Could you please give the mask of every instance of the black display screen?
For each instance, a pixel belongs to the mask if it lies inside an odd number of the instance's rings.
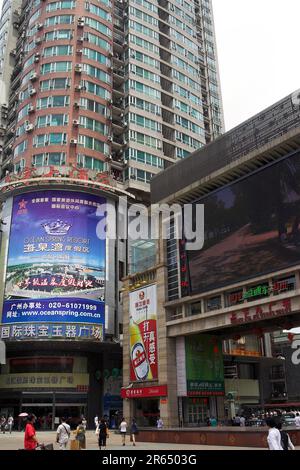
[[[190,293],[194,294],[210,290],[283,269],[300,262],[300,153],[278,162],[221,189],[197,201],[205,206],[205,241],[204,248],[200,251],[191,251],[187,252],[190,280]]]

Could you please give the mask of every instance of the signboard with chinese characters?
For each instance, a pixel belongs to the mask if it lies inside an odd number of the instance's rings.
[[[13,205],[5,288],[5,299],[3,308],[2,323],[25,323],[29,322],[62,323],[90,323],[104,325],[105,289],[106,241],[97,237],[97,226],[104,216],[97,213],[98,208],[106,204],[106,199],[98,196],[78,192],[49,190],[15,196]]]
[[[254,307],[245,308],[237,312],[233,312],[230,316],[230,323],[234,325],[238,324],[249,323],[273,318],[287,315],[292,313],[292,303],[290,298],[282,301],[276,302],[270,302],[270,303]]]
[[[29,323],[24,323],[20,324],[9,324],[0,326],[0,338],[3,340],[31,340],[36,339],[40,340],[45,339],[49,340],[51,339],[60,340],[77,339],[84,340],[103,341],[104,336],[103,325],[101,324],[94,325],[84,324],[65,324],[67,323],[60,324],[50,323],[52,324],[42,323],[37,324]]]
[[[139,398],[160,397],[166,397],[168,394],[168,389],[167,385],[161,385],[163,386],[158,386],[139,388],[127,388],[129,389],[123,388],[121,390],[121,397],[124,398]]]
[[[80,389],[84,388],[87,390],[89,383],[89,374],[79,374],[57,373],[22,373],[17,374],[0,374],[0,389],[7,388],[12,389],[45,388],[65,388]]]
[[[224,395],[224,377],[223,364],[222,345],[220,339],[210,335],[196,335],[185,337],[186,360],[187,392],[188,396],[218,396]]]
[[[129,293],[130,306],[129,309],[130,319],[130,323],[129,327],[130,331],[130,380],[141,382],[158,378],[158,365],[157,342],[157,297],[156,286],[152,285]]]

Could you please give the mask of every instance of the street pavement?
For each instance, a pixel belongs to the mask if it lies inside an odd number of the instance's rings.
[[[122,447],[120,435],[110,431],[110,436],[107,440],[107,450],[110,451],[129,450],[133,452],[136,450],[145,450],[149,451],[153,450],[157,451],[170,450],[205,450],[264,450],[264,449],[240,447],[228,447],[214,446],[192,445],[180,444],[158,443],[145,443],[137,442],[135,448],[130,441],[130,436],[126,436],[126,445]],[[24,432],[13,431],[10,435],[10,433],[0,434],[0,450],[17,450],[23,448],[24,436]],[[37,431],[37,437],[40,443],[48,444],[53,443],[54,447],[54,450],[58,450],[59,448],[55,441],[56,437],[55,431]],[[99,450],[97,437],[93,431],[87,431],[86,434],[87,450]]]

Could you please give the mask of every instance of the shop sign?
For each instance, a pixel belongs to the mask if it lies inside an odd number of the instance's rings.
[[[193,380],[193,381],[188,380],[187,383],[187,388],[188,392],[187,393],[189,397],[196,396],[223,396],[224,394],[224,382],[201,381],[197,381]]]
[[[122,388],[121,391],[121,397],[124,398],[147,398],[156,397],[167,396],[168,392],[167,384],[162,386],[158,386],[139,388]]]
[[[158,378],[158,365],[157,342],[157,296],[156,285],[152,285],[129,293],[130,309],[129,329],[130,341],[130,379],[132,382],[137,381],[141,382]]]
[[[230,323],[235,325],[263,320],[282,316],[287,315],[292,312],[291,299],[287,299],[279,302],[271,302],[263,306],[259,306],[255,307],[245,308],[238,312],[233,312],[230,316]]]
[[[60,340],[74,339],[99,341],[103,341],[103,325],[71,324],[27,324],[5,325],[0,326],[0,338],[3,340]]]
[[[20,389],[35,388],[67,388],[78,389],[83,388],[87,391],[89,383],[89,374],[78,374],[56,373],[26,373],[22,374],[0,374],[0,388]]]

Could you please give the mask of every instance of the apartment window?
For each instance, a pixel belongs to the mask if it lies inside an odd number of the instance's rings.
[[[49,115],[39,116],[37,120],[37,128],[39,128],[49,126],[64,126],[68,124],[68,115],[66,114],[53,114]]]
[[[86,17],[85,20],[85,24],[93,29],[109,37],[112,37],[112,33],[111,29],[110,29],[102,23],[92,18],[88,17]]]
[[[104,40],[104,39],[91,33],[87,33],[87,41],[107,51],[111,51],[111,46],[109,42]]]
[[[25,152],[28,146],[28,142],[29,141],[25,140],[23,141],[15,147],[14,152],[14,158]]]
[[[79,145],[82,145],[83,147],[98,151],[102,153],[107,153],[108,146],[103,142],[99,140],[89,136],[83,135],[79,135]]]
[[[225,306],[228,307],[233,306],[244,302],[244,296],[243,289],[239,289],[225,294]]]
[[[129,38],[128,38],[130,43],[137,45],[143,48],[143,50],[151,52],[157,55],[159,55],[159,47],[154,44],[138,36],[131,34],[129,34]]]
[[[295,275],[290,275],[292,276],[287,276],[276,278],[273,279],[272,285],[272,289],[273,295],[277,295],[281,294],[285,292],[292,291],[296,289],[296,279]]]
[[[88,64],[83,64],[83,70],[86,74],[98,79],[99,80],[107,83],[111,83],[111,76],[102,70]]]
[[[53,2],[48,4],[46,8],[46,12],[50,12],[62,9],[71,9],[75,8],[76,2],[72,0],[65,0],[63,1]]]
[[[48,153],[43,153],[37,154],[32,157],[32,165],[35,167],[40,166],[53,165],[62,166],[60,165],[65,165],[66,161],[66,154],[63,152],[52,152]]]
[[[87,2],[85,4],[85,9],[91,13],[109,22],[113,21],[112,20],[112,18],[111,14],[97,6],[91,3]]]
[[[24,70],[34,63],[35,59],[35,55],[33,54],[31,57],[24,62],[23,69]]]
[[[52,62],[45,64],[42,65],[41,70],[41,74],[43,75],[48,73],[59,72],[67,72],[71,70],[72,68],[72,62],[64,61],[60,61],[62,62]]]
[[[51,107],[64,107],[69,106],[70,100],[69,96],[62,95],[59,95],[55,96],[51,96],[38,99],[37,104],[37,109],[43,109]]]
[[[222,301],[221,296],[215,296],[217,297],[213,297],[206,300],[206,310],[209,311],[219,310],[222,309]]]
[[[130,64],[130,69],[131,73],[135,74],[140,77],[144,79],[149,80],[156,83],[160,83],[160,77],[159,75],[142,68],[133,64]]]
[[[139,143],[140,144],[148,146],[153,148],[160,149],[162,148],[162,143],[160,139],[157,139],[151,136],[134,131],[130,131],[130,139]]]
[[[36,135],[34,139],[34,144],[32,144],[36,147],[40,147],[48,145],[65,145],[67,142],[67,134],[65,133],[50,133],[48,134],[44,134]]]
[[[107,107],[93,100],[92,100],[85,98],[81,98],[80,101],[80,107],[83,109],[85,109],[96,113],[101,115],[106,116],[107,111]]]
[[[65,29],[63,30],[58,30],[52,31],[45,33],[45,41],[47,42],[55,40],[66,39],[71,39],[72,37],[72,31],[70,30]]]
[[[160,99],[161,98],[161,94],[158,90],[147,85],[145,85],[141,82],[140,82],[133,80],[129,80],[129,84],[131,89],[135,89],[136,91],[149,96],[156,99]]]
[[[28,110],[29,106],[28,104],[24,106],[19,112],[17,117],[17,121],[19,121],[24,118],[24,117],[28,115]]]
[[[125,153],[125,157],[129,159],[134,160],[140,163],[150,165],[157,168],[164,168],[164,160],[161,158],[155,155],[151,154],[150,153],[138,150],[131,147],[131,148],[127,149]]]
[[[72,46],[66,45],[58,45],[60,46],[56,46],[48,47],[44,48],[44,57],[48,57],[64,55],[72,55],[73,51],[73,50]]]
[[[88,59],[93,60],[94,60],[109,67],[111,64],[111,62],[109,58],[97,51],[92,49],[86,48],[84,48],[83,51],[83,55],[87,57]]]
[[[97,84],[94,83],[86,80],[83,80],[81,83],[82,86],[86,88],[86,91],[93,94],[98,97],[102,98],[106,100],[111,99],[111,92]]]
[[[80,116],[79,120],[80,124],[80,126],[91,130],[97,132],[102,133],[100,134],[105,135],[108,133],[107,128],[103,123],[85,116]]]
[[[61,15],[57,16],[53,16],[45,19],[45,27],[48,27],[53,25],[62,24],[70,24],[74,23],[74,15]]]
[[[100,171],[104,171],[105,167],[105,163],[102,161],[93,157],[87,156],[82,154],[78,154],[77,157],[77,162],[79,167]]]
[[[25,159],[21,159],[20,161],[15,164],[14,165],[14,172],[17,173],[23,171],[23,170],[25,167]]]
[[[54,79],[50,79],[41,81],[40,83],[40,87],[41,91],[47,91],[53,89],[65,89],[69,87],[70,85],[69,79],[67,78],[56,78]]]

